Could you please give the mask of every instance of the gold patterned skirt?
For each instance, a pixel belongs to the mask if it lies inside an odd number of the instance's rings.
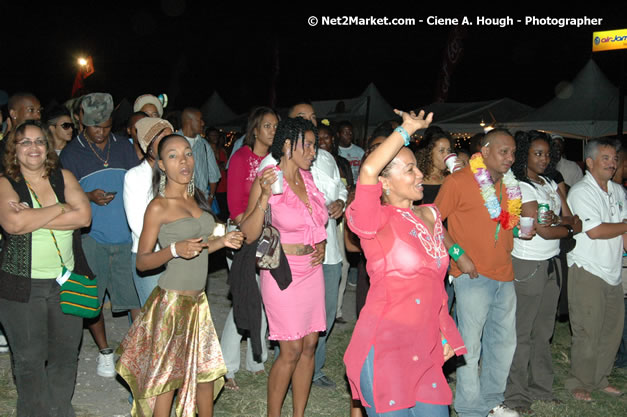
[[[176,415],[180,417],[195,417],[197,384],[214,381],[214,399],[223,387],[226,369],[217,335],[212,321],[208,303],[204,292],[196,296],[188,296],[156,287],[115,353],[121,355],[116,365],[116,371],[128,384],[132,392],[134,401],[131,413],[133,417],[152,417],[157,395],[178,389],[176,400]]]

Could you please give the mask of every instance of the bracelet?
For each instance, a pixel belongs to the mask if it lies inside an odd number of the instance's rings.
[[[60,203],[56,203],[60,206],[61,210],[61,214],[65,214],[65,208],[63,204],[59,202]]]
[[[447,339],[442,339],[442,344],[443,346],[447,344],[448,343]]]
[[[456,262],[465,252],[460,246],[456,243],[449,248],[448,252],[452,259]]]
[[[394,131],[399,133],[403,138],[404,140],[404,146],[408,146],[410,143],[410,136],[406,129],[404,127],[400,126],[398,126]]]
[[[172,242],[170,245],[170,250],[173,257],[174,258],[179,258],[179,255],[177,254],[175,246],[176,242]]]
[[[268,208],[264,209],[261,206],[260,202],[258,200],[257,205],[257,206],[264,214],[267,213]]]
[[[515,226],[513,229],[513,234],[514,238],[518,238],[520,234],[520,230],[518,226]]]

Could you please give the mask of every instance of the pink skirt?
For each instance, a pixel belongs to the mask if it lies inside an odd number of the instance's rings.
[[[325,292],[323,270],[322,265],[310,266],[311,257],[307,255],[302,256],[286,255],[289,263],[292,275],[292,282],[285,290],[281,291],[269,270],[262,270],[260,276],[260,287],[268,322],[270,340],[295,340],[300,339],[309,334],[326,330]]]

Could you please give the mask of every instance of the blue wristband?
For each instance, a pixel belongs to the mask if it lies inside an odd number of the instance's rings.
[[[442,344],[443,346],[447,344],[449,342],[445,339],[442,339]]]
[[[410,136],[406,130],[406,129],[401,126],[398,126],[394,131],[400,133],[404,140],[404,146],[408,146],[410,143]]]

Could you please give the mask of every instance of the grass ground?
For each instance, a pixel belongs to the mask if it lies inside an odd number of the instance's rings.
[[[627,396],[616,398],[600,393],[592,393],[594,401],[590,403],[584,403],[574,400],[563,387],[563,381],[567,377],[569,366],[570,337],[567,323],[558,323],[552,347],[556,378],[554,387],[556,396],[563,402],[559,405],[536,402],[532,407],[537,417],[554,417],[558,416],[577,417],[620,417],[627,416]],[[349,396],[344,377],[342,357],[349,340],[352,329],[351,325],[336,326],[327,346],[329,350],[325,370],[329,377],[338,383],[338,387],[334,390],[313,387],[307,408],[307,415],[315,417],[320,416],[340,417],[348,415]],[[237,381],[241,389],[236,392],[224,390],[216,403],[215,412],[216,417],[248,416],[253,417],[264,416],[266,407],[266,375],[255,375],[242,371],[237,374]],[[8,354],[2,354],[0,358],[0,416],[15,416],[16,394],[12,380]],[[610,378],[611,383],[623,391],[627,391],[627,371],[615,369]],[[288,395],[284,407],[284,416],[291,416],[291,400]],[[95,417],[86,410],[78,408],[77,415],[81,417]],[[268,361],[266,371],[270,369],[271,361]],[[451,411],[451,416],[456,416],[455,412]]]

